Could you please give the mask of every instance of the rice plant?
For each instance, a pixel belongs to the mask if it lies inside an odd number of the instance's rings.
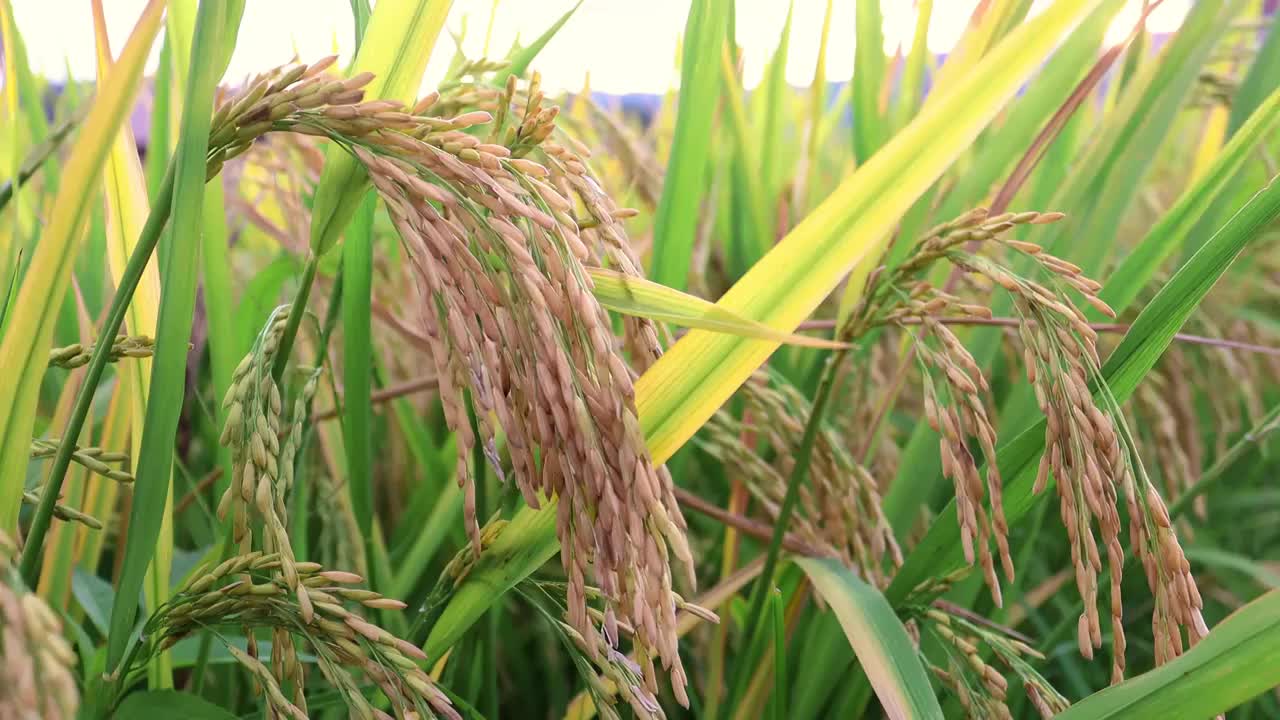
[[[118,55],[107,40],[108,3],[92,0],[98,80],[61,87],[32,72],[11,3],[0,0],[4,92],[0,110],[0,718],[400,718],[1183,718],[1280,716],[1276,428],[1280,426],[1280,186],[1276,182],[1280,49],[1275,2],[1198,0],[1168,37],[1146,27],[1161,0],[980,1],[951,53],[935,58],[925,42],[935,2],[918,0],[912,47],[887,55],[880,0],[825,0],[821,35],[801,38],[788,17],[758,86],[747,88],[733,0],[690,0],[673,86],[647,118],[590,91],[551,92],[537,70],[541,50],[572,41],[574,6],[507,52],[468,57],[450,0],[351,0],[355,57],[304,57],[243,79],[228,74],[245,0],[148,0]],[[809,88],[787,85],[788,48],[802,42],[820,48]],[[826,56],[835,33],[857,35],[852,76],[832,77]],[[422,86],[427,60],[448,27],[457,48],[442,82]],[[151,97],[145,153],[126,119],[143,91]],[[848,1],[857,25],[836,28],[832,9]]]

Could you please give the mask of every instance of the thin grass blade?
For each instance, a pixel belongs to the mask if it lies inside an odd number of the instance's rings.
[[[684,38],[681,84],[675,129],[662,193],[654,220],[654,245],[650,276],[659,283],[681,290],[687,287],[688,275],[709,165],[713,123],[719,84],[719,58],[726,33],[728,0],[693,0],[689,11]]]
[[[853,147],[856,164],[862,165],[876,152],[886,140],[888,129],[880,107],[881,86],[884,81],[886,60],[883,48],[883,19],[881,13],[880,0],[857,0],[856,9],[854,76],[852,80],[853,90]]]

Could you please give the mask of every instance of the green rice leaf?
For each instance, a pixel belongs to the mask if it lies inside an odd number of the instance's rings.
[[[852,79],[853,91],[853,145],[855,160],[860,165],[866,162],[884,143],[887,133],[887,129],[880,106],[881,89],[885,74],[885,59],[880,0],[856,0],[855,51],[854,75]]]
[[[492,85],[499,87],[503,86],[509,76],[523,77],[536,57],[559,32],[581,6],[584,0],[579,0],[529,45],[520,49],[510,59],[510,65],[494,74]]]
[[[791,89],[786,81],[786,71],[791,37],[794,0],[788,3],[788,10],[777,46],[767,67],[761,90],[763,120],[761,124],[759,146],[759,177],[764,185],[764,191],[768,209],[774,207],[780,187],[784,180],[783,164],[786,147],[783,124],[791,99]],[[769,211],[766,229],[771,228],[775,225],[774,213]],[[749,260],[754,263],[759,257],[753,257]]]
[[[371,330],[371,300],[373,276],[373,236],[372,231],[376,198],[372,193],[367,193],[348,231],[342,251],[343,261],[342,323],[343,331],[343,427],[347,466],[347,482],[351,496],[352,509],[367,547],[372,539],[374,510],[372,477],[373,453],[373,414],[371,401],[373,364],[373,346]]]
[[[1229,138],[1242,128],[1246,121],[1280,83],[1280,34],[1277,30],[1277,15],[1272,15],[1271,26],[1267,31],[1267,39],[1257,53],[1249,69],[1232,98],[1227,133]]]
[[[656,282],[681,290],[685,289],[709,169],[712,126],[717,104],[719,83],[719,58],[726,35],[726,19],[729,0],[693,0],[689,11],[684,38],[681,85],[675,129],[665,179],[654,222],[654,245],[650,275]]]
[[[1212,630],[1208,636],[1182,655],[1151,671],[1096,693],[1073,705],[1057,717],[1063,720],[1102,720],[1110,718],[1129,720],[1162,720],[1166,718],[1209,718],[1222,713],[1280,684],[1280,666],[1275,649],[1280,645],[1280,591],[1273,590],[1240,608]]]
[[[901,621],[883,595],[836,560],[825,558],[798,558],[795,562],[804,570],[817,592],[836,615],[887,716],[891,718],[943,718],[942,712],[916,648]]]
[[[556,514],[553,506],[550,511],[518,513],[481,555],[455,590],[444,610],[436,620],[423,647],[430,665],[438,661],[484,612],[494,602],[549,559],[556,552],[555,535]],[[550,546],[545,542],[549,536]]]
[[[161,299],[150,387],[154,398],[147,406],[140,455],[136,460],[136,478],[124,557],[108,642],[108,668],[115,669],[123,657],[134,623],[138,596],[156,550],[156,542],[169,518],[167,510],[171,501],[170,477],[176,431],[181,411],[198,276],[199,243],[185,236],[185,228],[200,228],[206,172],[206,157],[214,90],[219,78],[214,62],[190,63],[177,151],[171,230],[165,237],[173,245],[163,257]],[[237,4],[205,0],[198,9],[192,47],[193,57],[220,56],[228,16]],[[167,594],[167,565],[156,573],[155,583]]]

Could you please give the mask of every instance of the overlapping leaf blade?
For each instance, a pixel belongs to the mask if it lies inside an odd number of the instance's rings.
[[[409,103],[416,96],[426,64],[452,4],[452,0],[381,0],[375,7],[351,73],[371,72],[376,77],[365,89],[366,99],[386,99]],[[326,157],[325,168],[316,191],[312,216],[311,249],[317,255],[322,255],[335,244],[362,200],[369,185],[367,175],[357,161],[341,148],[331,146]]]
[[[16,520],[19,500],[25,476],[39,383],[43,376],[57,312],[66,293],[87,213],[114,137],[130,109],[150,47],[158,31],[164,3],[158,0],[148,3],[111,74],[101,88],[72,148],[45,228],[17,296],[15,306],[23,309],[10,317],[0,349],[0,357],[5,357],[6,371],[0,378],[0,526],[10,529]]]
[[[805,572],[817,592],[836,615],[887,716],[891,718],[939,718],[943,716],[917,650],[902,623],[882,594],[862,580],[838,561],[832,559],[800,558],[795,561]]]
[[[831,292],[856,261],[879,252],[881,242],[902,212],[924,192],[992,118],[1063,37],[1092,11],[1101,0],[1061,0],[1013,32],[958,84],[961,91],[931,105],[807,217],[718,302],[721,307],[789,333]],[[636,382],[637,406],[654,461],[665,462],[778,347],[778,343],[695,330],[684,337]],[[433,628],[426,646],[443,653],[503,591],[545,563],[557,551],[553,503],[546,503],[541,510],[522,509],[500,537],[504,552],[485,551],[459,587]]]

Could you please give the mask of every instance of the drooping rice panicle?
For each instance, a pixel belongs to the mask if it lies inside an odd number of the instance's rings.
[[[828,551],[874,583],[885,584],[903,560],[898,544],[883,514],[877,484],[870,472],[852,457],[832,428],[819,434],[813,450],[810,473],[811,481],[800,489],[799,511],[792,516],[791,527],[807,544]],[[742,479],[770,517],[775,520],[787,489],[787,481],[808,420],[809,404],[794,387],[779,378],[758,372],[737,393],[745,404],[742,421],[723,410],[710,420],[702,446]],[[758,434],[776,454],[772,463],[740,441],[744,431]]]
[[[624,346],[641,369],[661,353],[655,329],[648,321],[628,319],[625,346],[615,340],[607,314],[594,298],[586,266],[608,263],[627,274],[640,274],[619,221],[624,216],[600,189],[579,153],[547,140],[554,131],[555,108],[544,108],[536,79],[519,95],[512,80],[504,92],[486,88],[463,89],[452,107],[433,94],[419,102],[408,116],[417,130],[384,129],[349,144],[352,152],[364,164],[412,258],[424,304],[421,317],[438,379],[446,418],[458,441],[458,470],[473,547],[480,547],[469,453],[478,443],[499,477],[506,473],[494,439],[502,429],[516,482],[531,507],[556,497],[563,563],[569,576],[569,621],[583,636],[593,631],[581,593],[591,576],[611,600],[605,615],[608,628],[617,615],[634,625],[650,690],[657,690],[651,658],[660,660],[683,703],[685,680],[675,642],[670,553],[692,566],[668,473],[650,462],[635,408],[633,381],[638,375],[623,358]],[[444,116],[424,114],[474,103],[503,108],[497,121],[485,109]],[[487,123],[502,143],[482,142],[469,132]],[[470,431],[467,397],[474,408],[479,437]]]
[[[46,718],[50,720],[70,720],[76,716],[80,701],[76,672],[77,656],[63,634],[62,622],[43,600],[25,587],[17,571],[17,547],[7,534],[0,532],[0,720],[26,720],[30,718]]]
[[[270,666],[257,659],[252,643],[248,652],[233,651],[233,656],[253,674],[275,711],[291,717],[305,717],[305,670],[298,653],[311,653],[321,674],[340,692],[354,718],[385,717],[365,698],[360,677],[373,682],[382,692],[397,717],[462,718],[417,662],[426,659],[420,648],[365,620],[351,605],[374,610],[400,610],[404,603],[356,586],[363,578],[348,572],[326,570],[313,562],[292,562],[293,585],[282,575],[287,561],[281,554],[253,552],[237,555],[213,567],[193,573],[189,582],[177,590],[169,602],[151,615],[144,632],[148,654],[167,649],[186,636],[203,629],[244,628],[249,638],[257,628],[272,631],[273,645]]]
[[[1017,314],[1017,336],[1023,348],[1025,372],[1047,421],[1045,443],[1034,491],[1042,491],[1053,476],[1084,610],[1078,621],[1079,650],[1088,658],[1102,645],[1102,624],[1098,608],[1103,548],[1109,565],[1113,683],[1123,678],[1125,646],[1120,589],[1124,559],[1118,501],[1125,494],[1135,553],[1146,563],[1149,586],[1157,598],[1154,621],[1165,639],[1155,655],[1161,663],[1181,653],[1183,629],[1192,643],[1207,631],[1199,614],[1200,600],[1158,494],[1141,489],[1150,483],[1135,480],[1136,457],[1122,439],[1120,409],[1095,401],[1094,387],[1101,370],[1097,333],[1071,299],[1072,293],[1106,316],[1116,315],[1097,295],[1102,285],[1082,274],[1078,266],[1045,252],[1038,244],[1007,237],[1013,227],[1057,222],[1063,214],[1030,212],[990,215],[980,208],[932,230],[895,269],[874,275],[859,310],[867,324],[886,323],[921,329],[915,347],[922,369],[926,417],[940,438],[943,473],[955,482],[957,508],[966,560],[979,563],[997,606],[1002,601],[989,543],[993,541],[1007,577],[1013,574],[995,457],[996,437],[987,409],[988,384],[969,351],[939,319],[950,313],[981,320],[991,317],[990,310],[915,278],[923,269],[944,260],[983,284],[1009,294]],[[1021,275],[990,249],[1001,246],[1023,257],[1048,283]],[[972,440],[986,459],[985,473],[969,448]]]

